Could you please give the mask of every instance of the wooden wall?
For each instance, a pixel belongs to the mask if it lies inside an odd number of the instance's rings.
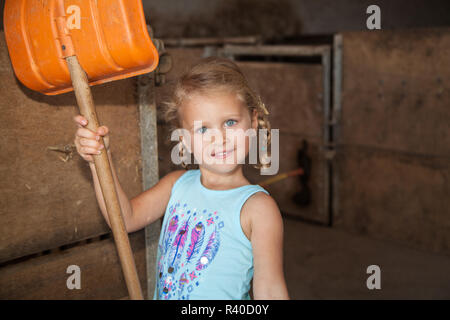
[[[0,110],[2,124],[0,132],[0,298],[33,298],[42,299],[54,297],[73,298],[120,298],[127,295],[120,273],[120,266],[111,239],[98,240],[98,237],[110,232],[97,205],[90,170],[87,163],[73,150],[72,157],[66,158],[66,154],[52,151],[48,147],[64,147],[72,144],[77,127],[72,119],[78,112],[74,93],[50,97],[30,90],[16,80],[10,63],[3,32],[0,36]],[[100,122],[110,128],[112,157],[123,188],[129,197],[133,197],[142,191],[140,147],[139,115],[134,94],[135,88],[134,78],[93,87],[93,93]],[[145,252],[144,231],[139,231],[132,237],[141,282],[145,287]],[[69,264],[80,265],[85,285],[80,291],[70,291],[65,287],[66,269]],[[60,252],[58,248],[80,242],[78,246],[67,248]],[[97,240],[88,244],[79,241],[93,238]]]
[[[450,254],[449,178],[450,114],[448,107],[450,100],[449,73],[450,29],[342,33],[342,98],[335,129],[336,155],[333,161],[333,226],[355,233],[405,244],[413,247],[444,254]],[[13,74],[3,36],[0,33],[0,108],[2,124],[0,130],[0,298],[65,299],[98,298],[115,299],[127,295],[115,249],[107,227],[97,206],[88,166],[74,151],[71,158],[48,149],[49,146],[66,146],[72,144],[76,128],[71,118],[78,113],[73,93],[50,97],[33,92],[18,83]],[[296,178],[290,178],[266,187],[284,213],[324,223],[328,216],[324,209],[324,173],[317,164],[323,161],[323,141],[322,66],[311,64],[240,61],[240,65],[269,108],[272,127],[280,129],[280,173],[297,168],[296,153],[304,138],[310,143],[312,204],[308,207],[299,207],[293,203],[291,197],[300,184]],[[93,88],[100,121],[110,127],[113,159],[122,185],[130,198],[142,191],[139,119],[133,78],[99,86]],[[166,85],[157,88],[156,95],[159,111],[162,102],[169,98],[176,77],[205,54],[203,47],[190,48],[169,48],[174,67],[166,76]],[[158,112],[158,140],[160,176],[179,168],[170,162],[170,133]],[[140,231],[130,236],[142,286],[145,293],[145,255],[144,232]],[[67,278],[66,267],[73,264],[80,266],[82,273],[82,290],[68,290],[65,284]],[[245,173],[254,184],[267,178],[258,174],[257,170],[247,166]]]
[[[375,32],[351,32],[342,34],[342,101],[338,124],[337,149],[335,162],[334,225],[345,230],[382,239],[391,240],[418,248],[450,255],[450,126],[450,29],[421,29]]]

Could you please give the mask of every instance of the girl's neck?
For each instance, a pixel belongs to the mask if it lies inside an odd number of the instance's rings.
[[[242,165],[238,165],[234,171],[226,173],[219,173],[211,171],[206,168],[200,167],[201,177],[201,182],[203,186],[209,189],[218,190],[226,190],[240,187],[245,185],[250,184],[243,174]]]

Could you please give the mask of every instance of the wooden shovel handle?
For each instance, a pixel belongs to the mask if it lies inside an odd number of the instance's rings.
[[[130,299],[135,300],[143,300],[142,292],[128,236],[121,211],[120,205],[116,191],[110,164],[108,158],[106,149],[99,155],[93,155],[96,170],[104,198],[109,219],[115,242],[124,275]],[[95,132],[99,125],[91,92],[86,74],[82,68],[76,56],[69,56],[66,60],[71,76],[73,86],[80,112],[88,121],[87,128]],[[102,137],[100,142],[104,143]]]

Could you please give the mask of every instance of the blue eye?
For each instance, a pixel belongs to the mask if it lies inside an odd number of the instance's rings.
[[[232,119],[230,119],[226,121],[227,126],[231,126],[235,124],[237,121]],[[230,123],[231,121],[231,125]]]
[[[205,133],[206,129],[206,127],[202,127],[198,129],[197,128],[197,132],[203,134],[201,133]]]

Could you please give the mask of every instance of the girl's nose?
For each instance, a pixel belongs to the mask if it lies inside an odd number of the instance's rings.
[[[226,134],[226,129],[224,128],[220,129],[222,130],[217,129],[216,134],[212,135],[212,139],[211,142],[218,146],[225,146],[225,145],[230,143],[230,137],[227,137]]]

